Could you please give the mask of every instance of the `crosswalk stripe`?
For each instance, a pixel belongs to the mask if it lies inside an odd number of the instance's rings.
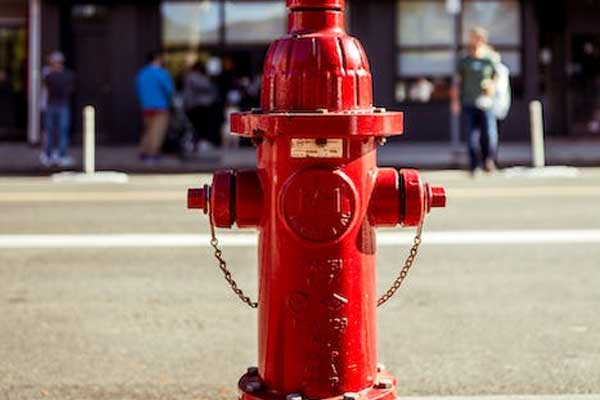
[[[176,248],[195,247],[208,247],[210,238],[208,234],[143,234],[128,233],[124,234],[82,234],[0,235],[0,248],[141,248],[164,247]],[[585,244],[600,243],[600,229],[596,230],[543,230],[467,231],[425,232],[423,241],[428,245],[444,245],[448,246],[465,245],[500,245],[507,244],[524,245],[547,244]],[[257,233],[229,233],[219,232],[219,240],[224,246],[237,247],[253,247],[257,245],[258,237]],[[409,231],[403,232],[381,232],[376,235],[378,246],[383,247],[411,244],[413,238],[413,233]]]

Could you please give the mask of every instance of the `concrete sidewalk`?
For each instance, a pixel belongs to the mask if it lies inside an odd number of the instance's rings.
[[[172,156],[166,156],[158,165],[145,165],[137,157],[137,150],[136,146],[106,147],[97,147],[96,170],[112,170],[130,173],[186,173],[207,172],[222,168],[252,168],[255,164],[255,149],[246,148],[223,150],[213,150],[184,161]],[[465,168],[467,164],[466,150],[462,149],[458,155],[453,154],[447,143],[434,142],[420,143],[399,141],[390,143],[379,150],[379,161],[381,166],[393,166],[412,167],[424,169],[452,169]],[[546,142],[546,156],[548,165],[593,166],[600,166],[600,140],[570,141],[554,141]],[[0,148],[0,175],[43,175],[58,171],[42,167],[38,159],[39,149],[22,143],[1,143]],[[531,159],[529,143],[505,143],[500,146],[499,161],[501,167],[530,165]],[[73,170],[81,170],[81,148],[73,148],[72,155],[77,159],[77,164]]]

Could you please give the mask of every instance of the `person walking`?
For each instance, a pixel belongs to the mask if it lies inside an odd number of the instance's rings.
[[[153,164],[160,161],[160,157],[161,149],[169,123],[170,113],[174,92],[174,85],[171,76],[163,67],[162,55],[156,51],[147,56],[147,64],[138,74],[136,81],[136,88],[142,111],[143,122],[144,128],[140,144],[140,158],[144,163]]]
[[[73,72],[64,67],[65,57],[61,52],[55,51],[48,58],[49,65],[44,79],[44,83],[47,93],[47,106],[45,114],[45,124],[46,136],[44,146],[40,158],[41,163],[47,167],[53,166],[68,167],[74,165],[74,160],[68,154],[68,150],[70,143],[71,113],[71,99],[75,89],[75,77]]]
[[[458,77],[459,87],[454,87],[451,93],[451,107],[453,113],[463,113],[465,117],[468,136],[467,140],[470,163],[470,171],[473,176],[477,175],[482,168],[487,172],[494,172],[496,168],[496,163],[498,143],[498,134],[496,116],[493,109],[496,84],[496,62],[491,55],[488,44],[488,33],[484,28],[478,27],[470,30],[467,56],[461,59],[458,66]]]
[[[203,150],[210,147],[211,135],[215,128],[211,125],[215,118],[211,114],[218,99],[218,88],[206,74],[206,69],[201,62],[196,62],[190,69],[184,77],[183,94],[185,112],[193,127],[196,135],[198,149]]]

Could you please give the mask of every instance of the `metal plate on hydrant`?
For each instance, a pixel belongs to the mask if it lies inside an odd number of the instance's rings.
[[[344,155],[344,139],[332,139],[310,138],[295,138],[291,140],[291,158],[342,158]]]

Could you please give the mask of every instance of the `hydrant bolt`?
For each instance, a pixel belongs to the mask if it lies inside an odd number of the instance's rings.
[[[261,390],[262,388],[262,384],[258,381],[250,381],[245,384],[244,388],[246,392],[251,393],[257,392]]]
[[[259,375],[259,371],[258,367],[252,366],[247,368],[247,375],[250,376],[257,376]]]
[[[376,384],[376,388],[379,389],[389,389],[393,387],[393,381],[390,379],[386,378],[382,378]]]
[[[291,393],[293,394],[289,394],[286,396],[286,400],[303,400],[303,396],[297,393]]]

